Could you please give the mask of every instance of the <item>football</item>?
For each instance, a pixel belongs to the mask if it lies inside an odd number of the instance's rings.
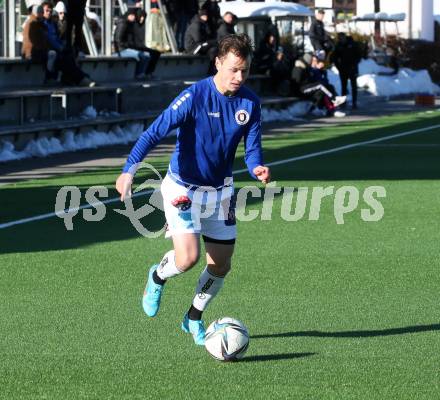
[[[222,361],[235,361],[241,359],[246,352],[249,344],[249,335],[247,329],[243,323],[233,318],[225,317],[216,320],[211,323],[206,331],[205,342],[205,346],[209,354],[216,359]]]

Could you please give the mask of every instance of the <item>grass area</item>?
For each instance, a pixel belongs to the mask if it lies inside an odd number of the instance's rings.
[[[112,211],[120,204],[108,205],[105,219],[100,222],[85,222],[79,213],[74,219],[74,231],[66,231],[60,218],[51,218],[0,230],[0,398],[99,399],[155,399],[160,398],[203,399],[242,398],[265,399],[438,399],[440,392],[439,252],[440,234],[437,221],[440,214],[440,128],[425,132],[272,167],[272,172],[280,187],[354,187],[361,193],[358,208],[346,216],[344,225],[335,223],[333,195],[323,199],[319,220],[309,222],[310,192],[305,217],[294,223],[281,218],[282,196],[275,196],[271,221],[241,222],[232,271],[220,295],[205,314],[207,322],[224,315],[241,319],[249,328],[252,343],[243,362],[229,364],[213,361],[203,348],[197,348],[179,327],[184,312],[189,307],[201,265],[168,283],[160,313],[154,320],[144,316],[140,303],[147,267],[160,259],[171,243],[166,240],[141,238],[126,218]],[[293,134],[289,129],[264,139],[266,161],[275,161],[419,128],[440,124],[437,114],[412,114],[385,117],[373,121]],[[93,185],[112,186],[118,171],[112,168],[0,187],[0,223],[53,211],[57,189],[64,185],[77,185],[84,190]],[[379,222],[363,222],[360,209],[368,207],[361,195],[370,186],[384,186],[387,196],[381,200],[385,215]],[[159,227],[164,217],[158,212],[142,222]],[[235,178],[237,188],[254,183],[242,173]],[[161,171],[166,170],[167,158],[160,157],[150,161]],[[261,211],[262,204],[256,199],[248,208]],[[241,152],[235,168],[244,168]],[[136,199],[137,207],[145,200]],[[116,196],[111,188],[108,197]]]

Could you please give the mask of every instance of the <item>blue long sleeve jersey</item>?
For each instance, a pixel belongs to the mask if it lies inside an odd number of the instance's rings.
[[[232,176],[232,167],[239,141],[244,137],[245,155],[245,161],[250,174],[254,179],[253,169],[259,165],[263,165],[261,141],[261,111],[259,99],[252,91],[245,87],[241,87],[235,95],[229,97],[221,94],[217,89],[211,76],[194,84],[182,92],[171,104],[149,127],[141,136],[131,151],[122,172],[134,172],[134,165],[142,161],[145,157],[170,131],[177,128],[177,143],[171,159],[169,169],[173,175],[183,182],[194,185],[203,186],[219,187],[223,185],[225,178]]]

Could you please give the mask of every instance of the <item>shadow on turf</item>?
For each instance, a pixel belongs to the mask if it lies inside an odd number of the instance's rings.
[[[277,354],[261,355],[246,357],[239,361],[242,362],[254,362],[267,361],[282,360],[291,359],[302,358],[312,356],[317,354],[318,353],[313,353],[308,352],[304,353],[295,353]]]
[[[252,339],[256,339],[284,337],[308,337],[331,338],[361,338],[398,335],[417,333],[435,331],[440,331],[440,324],[432,324],[428,325],[408,326],[406,327],[394,328],[379,330],[366,330],[348,331],[334,332],[312,331],[302,331],[267,334],[255,335],[251,336]]]

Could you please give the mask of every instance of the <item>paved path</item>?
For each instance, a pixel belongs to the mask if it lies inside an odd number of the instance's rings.
[[[21,160],[0,164],[0,185],[34,179],[50,177],[105,167],[122,167],[132,145],[118,145],[55,155],[45,158],[36,158]],[[360,100],[361,107],[355,112],[349,114],[343,118],[323,118],[305,119],[301,121],[264,124],[264,135],[275,135],[281,130],[288,128],[300,131],[314,129],[331,124],[338,125],[347,123],[360,122],[385,115],[419,110],[426,111],[426,107],[416,107],[413,100],[395,100],[389,101],[363,94]],[[149,156],[168,154],[174,148],[173,139],[161,143]]]

